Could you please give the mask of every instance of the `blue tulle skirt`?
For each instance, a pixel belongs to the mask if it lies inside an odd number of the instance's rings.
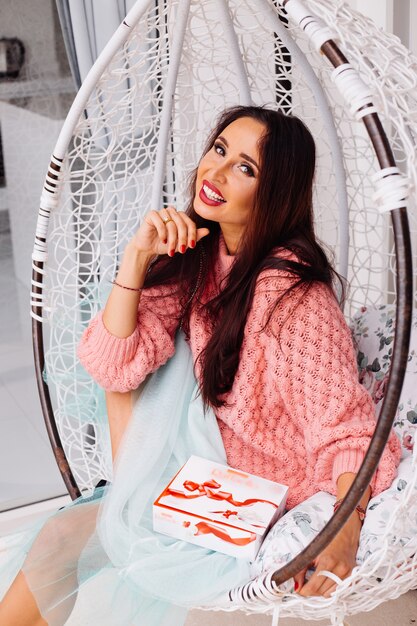
[[[121,626],[181,626],[185,621],[188,609],[197,606],[218,605],[228,590],[249,580],[251,563],[152,532],[152,502],[192,453],[222,463],[226,463],[226,455],[214,413],[210,410],[204,414],[193,370],[193,358],[183,335],[179,333],[176,339],[176,351],[172,359],[149,378],[140,397],[134,403],[132,418],[122,441],[115,463],[112,483],[96,489],[91,498],[81,497],[62,509],[22,528],[5,542],[8,548],[0,563],[0,599],[4,595],[18,571],[22,569],[42,615],[50,626],[61,626],[69,619],[80,589],[84,598],[80,625]]]

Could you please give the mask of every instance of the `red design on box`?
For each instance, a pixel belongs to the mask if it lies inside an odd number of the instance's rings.
[[[189,491],[197,491],[200,493],[189,495],[178,490],[173,489],[168,486],[163,493],[164,496],[168,495],[172,495],[175,497],[187,499],[196,498],[204,496],[216,500],[224,500],[237,507],[248,506],[260,502],[271,504],[275,510],[278,506],[278,504],[267,500],[255,498],[245,500],[241,502],[234,499],[232,493],[220,491],[214,491],[214,489],[219,489],[222,485],[214,481],[207,481],[201,484],[189,480],[185,480],[183,484],[184,488]]]
[[[284,511],[288,487],[196,456],[192,456],[164,489],[154,503],[153,511],[155,531],[188,541],[209,549],[221,551],[232,556],[251,559],[255,557],[268,528],[281,516]],[[214,500],[218,505],[213,507]]]

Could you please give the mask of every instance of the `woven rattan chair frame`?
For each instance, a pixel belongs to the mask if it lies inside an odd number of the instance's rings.
[[[276,586],[287,580],[309,564],[332,540],[351,514],[367,487],[374,473],[390,433],[400,395],[406,367],[410,335],[413,292],[413,276],[410,235],[405,197],[399,198],[391,211],[396,257],[396,316],[397,322],[389,381],[376,429],[363,463],[349,492],[338,510],[312,543],[287,565],[265,577],[261,584],[250,582],[244,588],[231,592],[230,599],[254,600],[260,597],[273,601],[273,593]],[[42,409],[53,452],[67,489],[72,499],[79,497],[81,493],[66,456],[55,419],[49,388],[43,377],[45,363],[43,325],[43,286],[46,269],[49,217],[57,205],[60,188],[60,175],[74,128],[98,79],[113,56],[129,35],[129,32],[144,12],[149,2],[139,0],[105,48],[84,82],[72,106],[51,158],[41,202],[33,259],[32,327],[36,374]],[[299,0],[284,0],[281,4],[286,9],[289,16],[307,32],[311,31],[314,44],[334,68],[348,68],[349,61],[330,35],[328,31]],[[386,179],[398,177],[393,151],[373,102],[368,96],[359,103],[356,113],[362,120],[374,149],[381,171],[381,178]],[[160,197],[163,181],[163,173],[161,169],[155,176],[160,179],[153,194]],[[180,6],[186,15],[188,2],[184,2]],[[270,594],[260,591],[260,587],[270,590]]]

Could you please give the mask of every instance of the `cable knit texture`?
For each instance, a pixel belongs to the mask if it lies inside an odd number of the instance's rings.
[[[289,485],[287,507],[291,508],[321,489],[336,495],[336,480],[344,471],[357,473],[375,428],[375,407],[369,394],[359,382],[354,349],[349,329],[331,291],[323,284],[314,284],[300,300],[300,292],[294,291],[278,306],[266,328],[262,330],[270,306],[289,285],[292,278],[287,274],[274,270],[262,271],[258,279],[252,306],[247,319],[238,368],[232,389],[222,397],[227,403],[215,411],[230,466]],[[78,350],[78,356],[88,372],[105,390],[125,392],[137,388],[146,376],[168,360],[174,354],[174,337],[179,324],[179,305],[173,287],[161,286],[143,291],[138,309],[138,324],[132,335],[126,338],[115,337],[104,327],[101,310],[91,321],[83,335]],[[400,443],[396,435],[392,433],[371,484],[373,496],[388,488],[395,476],[401,454]],[[195,361],[210,337],[210,327],[195,306],[190,316],[190,346]],[[203,300],[213,297],[232,264],[235,257],[228,255],[224,239],[220,237],[215,279],[206,285]],[[197,360],[196,375],[200,380],[201,370]]]

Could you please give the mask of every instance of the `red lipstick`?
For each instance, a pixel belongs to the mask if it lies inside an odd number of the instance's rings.
[[[218,206],[224,203],[225,201],[220,191],[215,186],[204,179],[202,182],[202,186],[200,190],[199,195],[200,199],[206,204],[210,206]],[[220,199],[218,200],[208,196],[205,191],[204,187],[208,188],[212,192],[216,194]]]

